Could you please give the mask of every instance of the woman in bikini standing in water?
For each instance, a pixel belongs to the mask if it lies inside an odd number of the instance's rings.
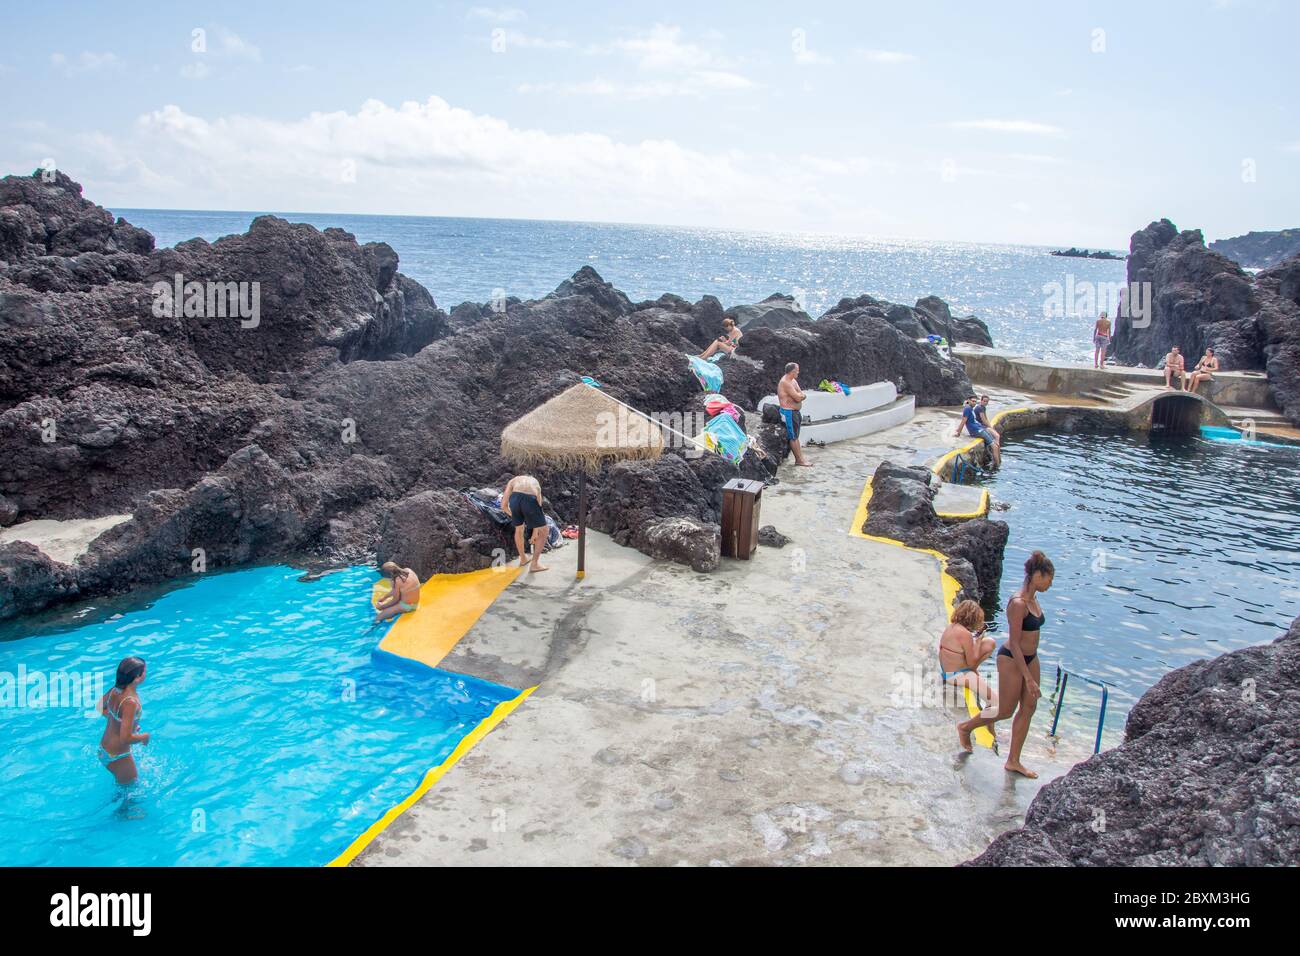
[[[1021,764],[1021,753],[1040,694],[1040,663],[1037,655],[1041,629],[1046,620],[1037,596],[1051,587],[1055,567],[1042,551],[1035,551],[1025,563],[1025,578],[1021,588],[1008,602],[1006,613],[1009,634],[1007,642],[999,649],[996,659],[998,674],[999,708],[994,716],[978,716],[957,725],[961,745],[966,750],[972,750],[971,734],[974,730],[1014,715],[1010,752],[1004,768],[1032,779],[1038,775]]]
[[[139,720],[142,714],[142,707],[137,688],[145,679],[146,665],[139,657],[126,657],[118,664],[115,685],[101,700],[99,710],[108,720],[98,748],[98,759],[113,775],[118,784],[125,785],[136,780],[138,773],[131,748],[133,744],[149,744],[150,735],[139,731]]]

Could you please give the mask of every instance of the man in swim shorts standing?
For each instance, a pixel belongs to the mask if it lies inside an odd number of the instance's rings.
[[[811,467],[810,463],[804,458],[799,439],[802,418],[800,409],[807,396],[801,389],[797,381],[799,370],[798,364],[793,362],[785,365],[785,373],[778,384],[777,393],[781,416],[786,429],[786,433],[797,467]]]
[[[540,557],[546,542],[549,530],[542,507],[543,499],[539,481],[533,476],[522,475],[511,478],[502,493],[502,508],[511,519],[514,526],[515,541],[520,560],[520,568],[527,563],[525,538],[531,542],[533,555],[530,573],[536,573],[549,569],[540,563]]]

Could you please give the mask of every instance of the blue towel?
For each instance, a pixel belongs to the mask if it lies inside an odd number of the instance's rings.
[[[701,386],[707,392],[720,392],[723,384],[723,372],[718,366],[711,362],[701,359],[697,356],[687,355],[690,366]]]
[[[707,448],[734,464],[738,464],[744,457],[749,445],[749,437],[730,415],[723,413],[714,417],[706,424],[702,438]]]

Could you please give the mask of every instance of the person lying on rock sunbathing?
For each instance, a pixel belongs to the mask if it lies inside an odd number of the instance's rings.
[[[1035,551],[1025,563],[1025,576],[1022,586],[1008,602],[1006,616],[1009,632],[1008,640],[997,652],[999,704],[996,714],[988,715],[984,713],[956,725],[960,743],[964,750],[972,751],[971,733],[978,728],[1013,716],[1011,747],[1005,769],[1032,779],[1039,776],[1021,763],[1022,749],[1041,693],[1039,684],[1041,663],[1038,657],[1040,634],[1045,618],[1037,595],[1050,589],[1054,575],[1054,566],[1042,551]]]
[[[979,667],[997,648],[993,638],[982,636],[987,628],[982,608],[974,600],[962,600],[953,611],[951,621],[941,635],[938,648],[938,656],[942,681],[957,688],[970,688],[980,699],[988,702],[980,716],[994,716],[998,711],[998,700],[996,692],[978,672]]]
[[[542,505],[543,499],[539,481],[533,476],[521,475],[511,478],[502,493],[502,508],[511,519],[514,526],[515,541],[520,560],[520,568],[527,564],[525,538],[531,542],[533,556],[530,574],[549,570],[539,562],[546,543],[549,531]]]
[[[744,334],[736,325],[732,318],[728,317],[723,319],[724,333],[716,338],[699,357],[706,360],[719,350],[728,355],[734,355]]]
[[[392,587],[389,594],[376,604],[376,624],[417,608],[419,604],[421,582],[413,570],[401,567],[392,561],[383,563],[381,572],[392,580]]]

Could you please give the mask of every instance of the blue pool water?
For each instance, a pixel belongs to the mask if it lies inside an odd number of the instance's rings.
[[[277,213],[292,221],[344,228],[363,242],[385,241],[399,253],[401,270],[425,286],[444,309],[466,301],[487,302],[497,288],[524,299],[541,297],[586,264],[638,302],[672,292],[693,301],[706,294],[716,295],[725,306],[760,301],[775,292],[798,294],[814,318],[845,297],[868,293],[907,305],[930,293],[947,299],[956,315],[976,314],[988,324],[996,346],[1028,356],[1065,361],[1091,361],[1093,309],[1106,308],[1077,295],[1063,302],[1064,316],[1044,316],[1045,286],[1052,284],[1072,290],[1125,281],[1125,262],[1054,257],[1040,247],[600,223],[436,217]],[[114,213],[153,233],[161,247],[199,236],[209,241],[246,230],[257,212],[114,209]]]
[[[1035,548],[1046,552],[1056,566],[1054,586],[1040,599],[1048,620],[1041,644],[1044,693],[1049,693],[1056,663],[1112,684],[1107,744],[1116,743],[1128,710],[1141,694],[1167,672],[1191,661],[1278,638],[1300,613],[1300,448],[1193,436],[1163,436],[1140,433],[1072,434],[1033,431],[1010,433],[1003,448],[1003,469],[984,481],[994,499],[1010,506],[994,515],[1010,525],[997,614],[1021,583],[1024,561]],[[1090,743],[1100,696],[1095,689],[1070,686],[1064,717]]]
[[[421,675],[377,665],[370,659],[380,631],[367,631],[373,570],[356,567],[309,580],[292,567],[272,566],[206,576],[129,610],[81,609],[79,626],[70,627],[66,613],[57,621],[29,621],[0,631],[0,674],[17,675],[24,666],[30,690],[40,685],[31,675],[74,672],[103,676],[106,690],[118,661],[131,653],[145,658],[149,670],[140,691],[150,745],[136,748],[141,781],[121,791],[95,757],[104,718],[86,716],[93,705],[4,707],[5,762],[0,817],[0,860],[9,865],[322,865],[335,857],[385,811],[406,796],[500,702],[517,694],[511,689],[439,671]]]

